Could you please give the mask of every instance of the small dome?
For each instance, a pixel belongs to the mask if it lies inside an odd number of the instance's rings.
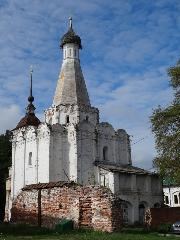
[[[64,45],[68,43],[74,43],[78,45],[80,49],[82,49],[81,40],[81,38],[77,35],[76,34],[72,28],[71,26],[66,34],[64,34],[64,35],[61,39],[60,47],[63,48]]]
[[[13,130],[28,126],[36,126],[36,127],[41,123],[39,119],[36,117],[34,113],[28,113],[24,116],[26,117],[23,117],[17,125],[15,129]]]

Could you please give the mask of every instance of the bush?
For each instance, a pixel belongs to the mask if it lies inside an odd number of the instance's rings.
[[[161,224],[157,227],[157,231],[160,233],[166,233],[170,232],[171,228],[171,225],[173,224],[167,223],[163,223],[165,224]]]

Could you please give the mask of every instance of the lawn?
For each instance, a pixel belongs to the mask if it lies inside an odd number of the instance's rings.
[[[146,232],[141,229],[135,229],[123,230],[122,232],[112,233],[111,234],[107,233],[88,231],[83,230],[79,231],[75,230],[76,231],[71,231],[67,233],[56,233],[47,229],[43,228],[31,227],[23,225],[0,225],[0,240],[21,240],[26,239],[39,240],[37,239],[44,240],[48,239],[51,240],[105,240],[159,240],[164,239],[171,240],[180,239],[175,236],[171,236],[167,237],[163,236],[159,236],[159,234],[154,232]]]

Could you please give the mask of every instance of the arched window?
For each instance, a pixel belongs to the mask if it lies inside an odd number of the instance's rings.
[[[28,165],[32,165],[32,152],[29,152]]]
[[[69,122],[69,115],[67,115],[66,118],[66,124],[70,123]]]
[[[108,147],[106,145],[103,149],[103,160],[107,161],[108,159]]]
[[[86,121],[90,120],[89,119],[89,116],[86,116]]]

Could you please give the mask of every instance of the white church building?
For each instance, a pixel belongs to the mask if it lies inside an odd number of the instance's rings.
[[[9,220],[11,204],[24,186],[35,183],[44,183],[60,181],[73,181],[83,185],[101,185],[107,187],[122,200],[122,204],[125,223],[132,224],[136,222],[143,223],[144,210],[148,207],[157,207],[161,205],[163,200],[162,195],[162,186],[158,175],[136,167],[132,166],[130,139],[128,133],[123,129],[115,130],[110,123],[99,121],[99,110],[91,105],[81,67],[80,62],[81,38],[74,31],[72,27],[72,19],[70,19],[70,25],[66,34],[62,37],[60,45],[63,53],[63,57],[62,64],[52,104],[49,108],[45,110],[45,119],[42,123],[35,115],[35,108],[33,104],[34,99],[32,95],[32,72],[31,75],[31,82],[30,95],[28,99],[29,103],[26,109],[26,114],[12,131],[12,156],[11,185],[8,189],[6,210],[9,209]]]

